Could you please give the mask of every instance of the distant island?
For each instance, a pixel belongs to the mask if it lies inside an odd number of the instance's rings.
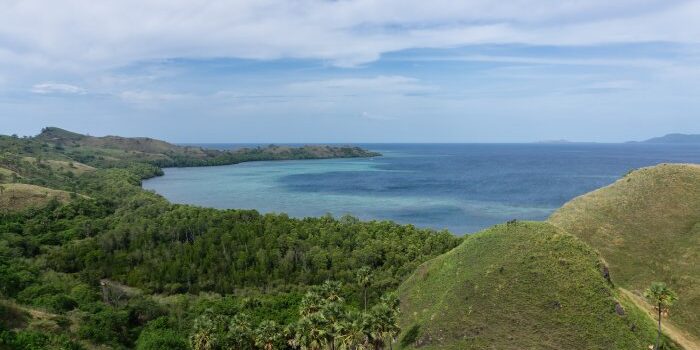
[[[700,144],[700,134],[693,134],[671,133],[663,136],[653,138],[641,141],[629,141],[623,143],[627,144]],[[536,144],[552,144],[556,145],[571,144],[596,144],[600,142],[586,141],[572,141],[564,139],[560,139],[556,140],[544,140],[532,142]]]
[[[33,139],[40,142],[51,144],[66,156],[83,163],[98,167],[123,167],[134,162],[141,162],[150,164],[160,167],[178,167],[224,165],[234,164],[249,161],[268,160],[315,159],[371,157],[380,156],[381,154],[353,146],[308,145],[297,147],[270,145],[263,147],[243,148],[232,150],[211,149],[193,146],[181,146],[155,139],[144,137],[136,137],[132,138],[116,136],[108,136],[98,137],[80,134],[55,127],[46,127]]]
[[[690,134],[673,133],[658,137],[653,138],[643,141],[631,141],[627,143],[637,143],[660,144],[700,144],[700,134]]]

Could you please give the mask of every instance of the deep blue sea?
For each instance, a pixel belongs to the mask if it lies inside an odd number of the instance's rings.
[[[667,162],[700,162],[700,145],[620,144],[360,144],[359,146],[384,154],[378,158],[252,162],[226,166],[165,169],[165,176],[144,181],[144,188],[154,190],[173,202],[220,208],[237,208],[256,209],[262,212],[284,212],[296,217],[351,214],[365,220],[384,219],[437,229],[447,229],[456,234],[470,233],[511,219],[530,220],[544,220],[554,210],[572,198],[611,183],[632,169]],[[237,144],[203,145],[218,148],[238,148]]]

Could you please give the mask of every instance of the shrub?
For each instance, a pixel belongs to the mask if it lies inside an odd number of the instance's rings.
[[[418,338],[420,330],[420,326],[417,324],[415,324],[410,328],[409,329],[401,340],[401,346],[404,348],[409,346],[414,343]]]

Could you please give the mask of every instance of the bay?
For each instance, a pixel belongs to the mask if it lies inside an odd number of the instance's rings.
[[[577,196],[611,183],[632,169],[667,162],[700,163],[700,147],[696,145],[635,144],[357,144],[362,147],[383,153],[381,157],[366,159],[338,159],[252,162],[225,166],[163,169],[166,175],[144,181],[144,188],[153,190],[174,202],[219,208],[254,209],[264,213],[272,212],[285,213],[295,217],[350,214],[364,220],[388,220],[436,229],[447,229],[456,234],[475,232],[486,227],[513,219],[526,220],[542,220],[567,201]],[[229,144],[203,144],[204,147],[228,149],[251,145]]]

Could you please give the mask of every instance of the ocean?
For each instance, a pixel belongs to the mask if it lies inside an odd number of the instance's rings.
[[[155,191],[173,202],[219,208],[256,209],[262,213],[275,212],[297,217],[350,214],[364,220],[389,220],[438,230],[446,229],[458,235],[475,232],[492,225],[510,220],[543,220],[556,209],[574,197],[609,184],[633,169],[663,163],[700,163],[700,145],[642,144],[357,144],[367,149],[380,152],[384,156],[368,159],[342,159],[251,162],[225,166],[164,169],[166,175],[144,181],[143,187]],[[223,149],[242,147],[238,144],[206,144],[201,146]]]

